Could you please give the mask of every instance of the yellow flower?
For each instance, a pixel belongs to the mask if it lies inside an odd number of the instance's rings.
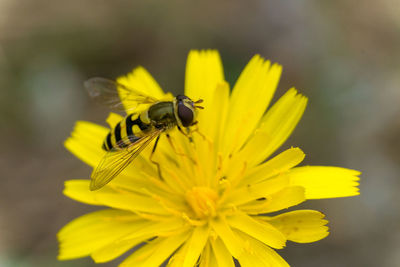
[[[200,133],[193,132],[193,143],[176,130],[170,134],[178,154],[174,152],[166,138],[162,136],[154,158],[160,165],[164,180],[159,179],[156,166],[149,161],[150,146],[128,167],[110,183],[98,191],[89,191],[89,180],[72,180],[65,182],[64,195],[86,204],[110,207],[80,217],[67,224],[58,234],[60,245],[59,259],[64,260],[90,256],[97,262],[110,261],[138,245],[143,244],[122,262],[120,266],[158,266],[166,261],[171,266],[235,266],[233,257],[243,266],[289,266],[273,249],[282,249],[288,240],[300,243],[314,242],[328,236],[328,228],[321,212],[310,210],[301,210],[285,212],[278,215],[267,214],[289,208],[309,199],[333,198],[358,195],[358,171],[337,167],[310,166],[296,167],[305,156],[300,148],[290,148],[271,158],[272,154],[284,143],[300,119],[306,106],[307,99],[292,88],[265,112],[273,96],[281,74],[281,66],[265,60],[259,56],[254,56],[242,72],[231,93],[229,86],[225,81],[219,54],[215,51],[193,51],[189,54],[186,69],[185,94],[194,100],[203,99],[205,109],[199,111],[198,124]],[[89,122],[79,121],[65,144],[66,148],[83,161],[94,168],[103,156],[101,145],[109,129]],[[119,78],[119,82],[161,98],[166,96],[157,83],[143,68],[139,67],[126,77]],[[119,115],[111,113],[107,121],[112,127],[123,118]]]

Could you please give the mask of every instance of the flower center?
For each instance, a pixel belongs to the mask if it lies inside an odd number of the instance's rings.
[[[214,217],[216,214],[218,195],[215,191],[207,187],[193,187],[192,189],[186,192],[186,200],[192,209],[198,219],[204,219],[208,217]]]

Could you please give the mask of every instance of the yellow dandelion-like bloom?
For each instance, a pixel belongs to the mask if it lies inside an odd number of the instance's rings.
[[[156,166],[149,161],[151,145],[131,164],[109,184],[97,191],[89,191],[90,180],[72,180],[65,182],[64,195],[86,204],[110,207],[80,217],[67,224],[58,234],[60,249],[58,259],[64,260],[90,256],[96,262],[107,262],[142,244],[123,261],[120,266],[158,266],[165,262],[170,266],[235,266],[234,258],[243,266],[289,266],[274,250],[283,248],[288,240],[300,243],[312,242],[325,238],[328,234],[327,221],[322,213],[312,210],[299,210],[273,215],[267,214],[289,208],[310,199],[334,198],[358,195],[358,171],[337,167],[313,166],[295,167],[306,157],[300,148],[290,148],[271,158],[272,154],[284,143],[300,119],[306,107],[307,99],[292,88],[267,110],[277,86],[282,69],[280,65],[271,63],[258,56],[254,56],[242,72],[231,93],[228,83],[224,79],[223,68],[217,51],[190,51],[186,67],[185,94],[193,100],[203,99],[205,109],[199,111],[198,120],[199,134],[193,132],[193,143],[175,129],[170,133],[176,152],[172,149],[166,138],[162,136],[153,159],[160,163],[163,179],[159,178]],[[110,129],[88,122],[79,121],[65,144],[66,148],[83,161],[95,168],[104,154],[101,144]],[[168,97],[145,69],[139,67],[126,76],[119,78],[118,82],[160,98]],[[107,121],[112,128],[123,118],[119,115],[111,113]]]

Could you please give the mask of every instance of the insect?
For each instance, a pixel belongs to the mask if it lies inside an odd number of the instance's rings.
[[[155,151],[161,134],[165,133],[172,146],[173,145],[167,132],[175,127],[185,135],[189,137],[190,127],[196,124],[197,110],[204,107],[196,105],[204,100],[193,101],[188,97],[184,95],[178,95],[174,97],[172,101],[161,101],[118,83],[108,79],[102,78],[91,78],[85,82],[85,86],[88,91],[90,96],[99,102],[106,105],[112,109],[119,111],[124,110],[123,101],[132,103],[132,107],[128,107],[128,115],[111,129],[104,141],[102,147],[106,152],[98,165],[92,172],[91,177],[90,190],[98,190],[108,183],[120,173],[156,138],[150,157],[150,160],[157,165],[159,175],[162,180],[160,165],[151,159]],[[137,107],[144,104],[148,104],[149,107],[139,112],[134,112]],[[183,129],[187,130],[186,134]]]

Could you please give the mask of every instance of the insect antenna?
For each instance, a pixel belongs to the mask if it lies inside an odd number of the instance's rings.
[[[205,102],[203,100],[203,99],[200,99],[194,102],[192,103],[197,104]],[[195,108],[204,109],[204,107],[196,105],[194,105]]]

